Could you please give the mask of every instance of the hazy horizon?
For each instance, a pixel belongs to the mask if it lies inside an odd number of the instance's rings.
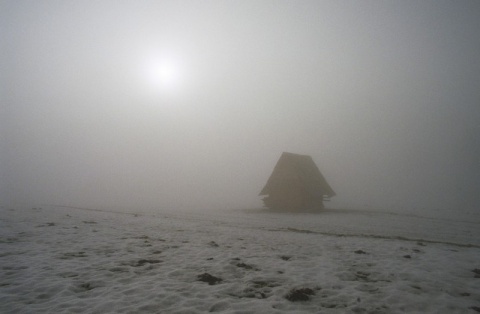
[[[271,1],[7,1],[0,1],[0,206],[51,204],[92,208],[151,209],[255,208],[263,206],[259,194],[283,151],[310,155],[337,195],[326,206],[333,208],[370,208],[398,210],[460,209],[479,212],[480,196],[480,1]]]

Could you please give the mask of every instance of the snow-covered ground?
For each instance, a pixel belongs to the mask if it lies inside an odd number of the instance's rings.
[[[480,311],[480,220],[478,216],[430,217],[366,211],[328,210],[319,214],[292,214],[250,210],[246,211],[129,213],[121,213],[44,206],[34,209],[0,208],[0,313],[194,313],[216,312],[235,313],[475,313]]]

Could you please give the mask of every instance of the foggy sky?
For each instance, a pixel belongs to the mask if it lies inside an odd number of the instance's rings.
[[[2,0],[0,4],[0,148],[1,204],[51,204],[112,209],[213,208],[249,208],[262,206],[259,194],[282,151],[311,155],[337,195],[327,207],[402,209],[459,209],[478,210],[480,177],[480,1],[34,1]],[[150,59],[169,58],[176,61],[181,71],[178,86],[169,90],[154,88],[146,78]]]

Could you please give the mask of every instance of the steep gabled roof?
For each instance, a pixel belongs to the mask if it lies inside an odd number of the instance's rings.
[[[279,190],[278,187],[293,183],[302,185],[311,195],[320,197],[327,196],[331,197],[336,195],[321,173],[311,157],[307,155],[302,155],[284,152],[281,156],[266,184],[259,195],[268,195],[274,193]]]

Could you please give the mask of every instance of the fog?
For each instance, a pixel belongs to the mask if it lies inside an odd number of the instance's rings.
[[[48,204],[119,210],[164,209],[253,208],[263,206],[258,195],[283,151],[310,155],[337,194],[327,206],[335,208],[369,208],[395,210],[479,210],[480,197],[480,2],[474,1],[32,1],[0,1],[0,203],[8,206]],[[151,78],[156,67],[171,66],[171,72]]]

